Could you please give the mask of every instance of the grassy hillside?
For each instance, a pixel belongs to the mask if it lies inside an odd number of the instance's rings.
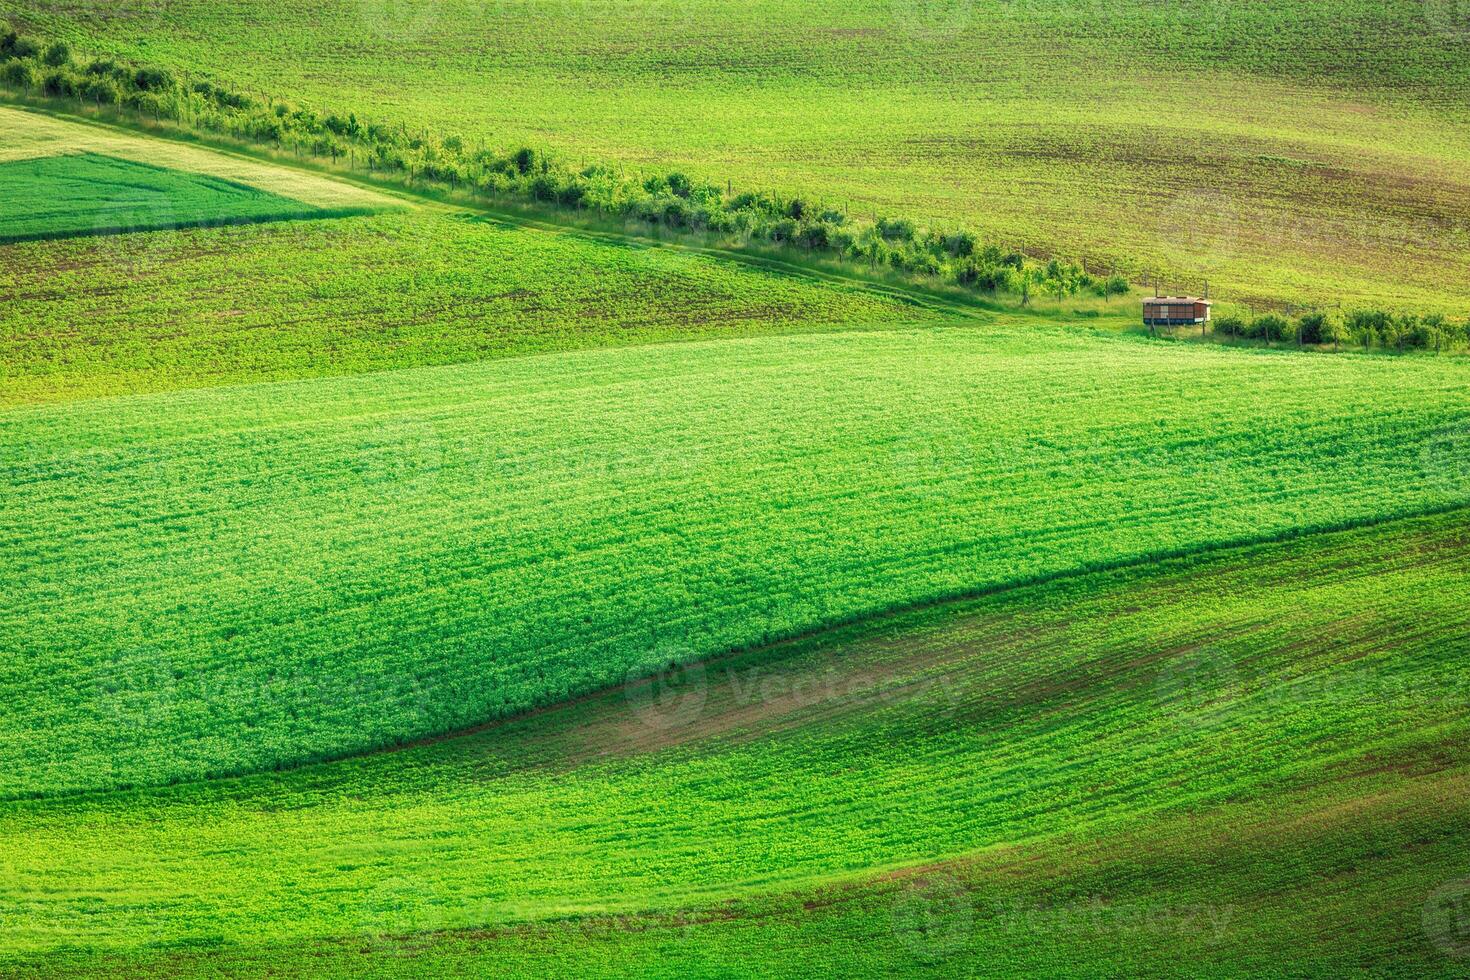
[[[119,238],[0,246],[0,323],[0,406],[275,379],[336,375],[639,342],[923,324],[948,319],[947,315],[856,284],[825,284],[799,275],[720,261],[689,253],[506,225],[463,212],[416,209],[367,218],[131,235]]]
[[[68,231],[89,236],[83,240],[0,245],[0,406],[124,393],[351,373],[578,348],[676,339],[909,325],[950,317],[943,307],[856,282],[832,282],[758,263],[743,264],[611,238],[510,225],[472,213],[394,198],[332,179],[181,144],[142,138],[26,112],[0,109],[0,159],[0,185],[14,205],[0,227],[64,237]],[[232,223],[274,215],[300,217],[303,210],[337,214],[388,212],[349,220],[101,235],[108,230]]]
[[[1462,313],[1470,298],[1463,270],[1470,251],[1470,117],[1464,109],[1470,84],[1470,31],[1455,4],[1400,0],[1093,4],[1070,0],[960,2],[656,0],[639,4],[414,0],[408,2],[189,0],[162,5],[144,0],[0,0],[0,14],[95,52],[131,54],[326,108],[350,108],[506,145],[526,140],[580,158],[685,169],[742,186],[821,194],[863,210],[898,210],[939,221],[964,221],[1001,242],[1109,264],[1120,260],[1213,283],[1219,293],[1257,301],[1376,302]]]
[[[665,677],[658,695],[637,684],[458,739],[287,773],[143,792],[0,805],[0,900],[8,911],[7,949],[37,968],[259,972],[571,971],[722,976],[761,964],[787,976],[792,957],[854,976],[893,970],[1053,972],[1075,962],[1086,974],[1270,971],[1280,955],[1320,970],[1451,970],[1433,919],[1422,914],[1436,888],[1463,875],[1467,722],[1463,654],[1470,631],[1470,562],[1463,513],[1065,580],[869,623]]]
[[[981,266],[926,292],[880,249],[844,264],[792,247],[725,252],[726,238],[642,239],[708,197],[685,179],[646,197],[664,211],[483,211],[399,159],[409,191],[327,171],[367,149],[326,146],[321,167],[272,145],[292,110],[249,102],[261,149],[211,150],[134,118],[112,127],[0,106],[0,238],[0,266],[0,976],[1454,976],[1465,970],[1470,828],[1470,358],[1320,353],[1131,334],[1138,306],[1056,293],[1018,308],[985,300]],[[188,73],[339,110],[509,149],[452,180],[582,204],[526,144],[555,151],[611,194],[644,166],[746,187],[801,194],[748,212],[794,226],[793,243],[891,211],[980,228],[998,245],[1210,277],[1217,296],[1470,311],[1470,26],[1457,4],[1400,0],[1186,2],[711,0],[0,0],[0,15],[78,49],[173,66],[180,78],[98,68],[88,92],[187,92],[185,123],[233,100]],[[56,48],[10,64],[21,88],[71,56]],[[960,234],[934,238],[931,253],[962,261],[977,244]],[[854,215],[807,218],[818,197]],[[338,118],[316,133],[364,132]]]
[[[1325,358],[1158,344],[1027,326],[800,336],[603,350],[345,378],[97,400],[0,412],[0,470],[12,495],[0,519],[0,588],[18,598],[0,613],[0,644],[20,654],[0,671],[11,709],[0,724],[0,792],[14,794],[195,778],[349,753],[542,705],[666,665],[941,596],[1170,553],[1397,515],[1470,500],[1462,461],[1470,364],[1458,359]],[[147,725],[117,725],[116,711]]]

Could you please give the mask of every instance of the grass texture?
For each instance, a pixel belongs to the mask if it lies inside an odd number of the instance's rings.
[[[0,671],[11,709],[0,726],[0,792],[13,795],[195,779],[343,755],[550,704],[638,673],[945,596],[1169,554],[1388,517],[1470,501],[1465,474],[1466,364],[1456,359],[1329,358],[1172,346],[1027,326],[777,337],[567,353],[490,363],[14,409],[0,415],[0,589],[19,598],[0,613],[0,645],[18,653]],[[147,714],[147,726],[118,725],[116,711]]]
[[[452,971],[723,976],[733,970],[792,975],[796,960],[848,975],[1057,972],[1070,963],[1090,974],[1271,972],[1274,957],[1328,971],[1452,973],[1453,933],[1430,903],[1439,886],[1457,882],[1467,818],[1464,644],[1470,630],[1470,570],[1463,513],[1044,583],[768,648],[453,739],[397,752],[238,781],[0,806],[0,857],[13,970],[109,972],[399,974]]]

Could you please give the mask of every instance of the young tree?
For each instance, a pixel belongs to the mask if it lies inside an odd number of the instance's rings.
[[[1022,308],[1029,306],[1033,288],[1041,283],[1041,275],[1038,269],[1025,268],[1016,274],[1016,281],[1020,294]]]
[[[1326,325],[1328,317],[1320,311],[1314,311],[1303,314],[1297,321],[1297,334],[1298,344],[1319,344],[1325,342]]]
[[[1340,351],[1341,343],[1345,340],[1349,340],[1350,336],[1343,322],[1335,316],[1328,316],[1324,318],[1321,330],[1321,342],[1332,344],[1334,352]]]
[[[1256,318],[1251,325],[1251,335],[1264,338],[1268,347],[1274,339],[1285,339],[1292,334],[1292,326],[1286,319],[1278,314],[1269,313]]]
[[[1349,313],[1346,328],[1351,338],[1366,348],[1371,348],[1377,343],[1386,345],[1385,337],[1390,317],[1380,310],[1359,309]]]
[[[1215,333],[1220,334],[1226,334],[1234,341],[1247,331],[1245,322],[1239,316],[1225,316],[1215,321]]]
[[[1400,316],[1390,315],[1385,315],[1381,329],[1382,343],[1384,347],[1393,346],[1397,352],[1402,352],[1404,340],[1404,321]]]
[[[914,238],[915,230],[913,223],[905,219],[896,219],[880,218],[876,225],[877,230],[883,239],[892,242],[909,242]]]
[[[69,48],[65,43],[55,42],[46,48],[42,58],[42,63],[48,67],[59,68],[66,66],[70,63],[71,57]]]
[[[116,83],[108,78],[89,78],[83,83],[81,93],[86,98],[91,101],[99,108],[105,105],[114,105],[121,101],[122,94]]]
[[[944,238],[943,243],[944,250],[951,256],[955,258],[965,258],[971,256],[975,252],[976,241],[970,233],[963,231],[958,231]]]
[[[19,88],[28,94],[36,81],[34,73],[30,65],[23,61],[17,60],[6,63],[0,71],[0,78],[5,84],[15,88]]]

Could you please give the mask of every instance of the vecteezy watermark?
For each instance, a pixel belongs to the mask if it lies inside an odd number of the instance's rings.
[[[889,9],[892,22],[899,33],[926,40],[942,39],[957,35],[969,29],[976,22],[975,0],[889,0]]]
[[[703,715],[713,700],[721,711],[743,712],[754,708],[775,718],[814,707],[916,705],[932,716],[952,711],[962,700],[950,677],[944,673],[913,673],[845,664],[830,655],[793,664],[739,666],[730,664],[709,666],[694,661],[694,652],[684,648],[663,648],[652,657],[629,669],[625,683],[625,696],[639,718],[649,727],[665,731],[690,725]]]
[[[695,721],[703,712],[708,695],[708,681],[704,664],[696,660],[692,651],[681,647],[662,646],[655,650],[651,660],[630,669],[625,679],[624,694],[639,718],[646,726],[661,731],[684,727]]]
[[[1218,190],[1202,189],[1182,192],[1155,212],[1154,232],[1162,254],[1174,267],[1198,274],[1207,274],[1239,258],[1242,252],[1242,232],[1248,219],[1236,197]]]
[[[1445,670],[1438,672],[1397,673],[1366,666],[1354,669],[1343,667],[1298,678],[1288,683],[1277,684],[1262,692],[1259,698],[1260,707],[1277,713],[1292,706],[1355,705],[1380,708],[1390,705],[1405,707],[1456,709],[1470,707],[1470,676],[1459,670]]]
[[[999,931],[1010,934],[1107,936],[1146,935],[1202,938],[1214,942],[1223,938],[1235,916],[1234,907],[1199,904],[1175,905],[1113,901],[1094,895],[1060,905],[1029,904],[1018,900],[990,903],[982,908],[980,914],[995,923]]]
[[[414,952],[404,940],[417,934],[439,931],[447,926],[442,899],[430,885],[420,878],[395,875],[381,879],[363,895],[359,910],[359,930],[371,946],[384,952],[403,951],[406,956]]]
[[[1420,453],[1420,469],[1428,485],[1433,489],[1451,492],[1470,491],[1470,420],[1463,420],[1438,429],[1425,441]]]
[[[924,876],[906,884],[892,905],[892,928],[900,947],[914,959],[926,965],[938,964],[960,953],[970,942],[974,924],[974,907],[968,891],[951,875],[942,873]]]
[[[97,712],[114,735],[128,741],[138,740],[173,713],[179,700],[200,693],[190,689],[188,679],[197,676],[187,671],[176,670],[173,660],[159,647],[141,642],[116,649],[97,666],[94,673],[94,693]]]
[[[445,0],[357,0],[358,21],[368,35],[402,44],[415,42],[430,34],[446,16]],[[477,4],[467,1],[466,6],[473,8]]]
[[[1470,38],[1470,0],[1421,0],[1426,21],[1433,32],[1448,39],[1459,39]]]
[[[1388,661],[1368,661],[1358,664],[1336,664],[1287,677],[1271,674],[1243,676],[1232,657],[1221,650],[1207,648],[1190,651],[1166,660],[1154,681],[1154,693],[1162,710],[1180,727],[1198,730],[1215,729],[1228,721],[1236,705],[1248,704],[1252,716],[1280,718],[1302,712],[1382,710],[1389,706],[1436,711],[1461,712],[1470,706],[1470,675],[1454,670],[1431,670]]]
[[[106,200],[96,211],[91,235],[87,239],[88,246],[99,264],[123,279],[131,279],[167,265],[181,250],[178,215],[166,195],[129,192]]]
[[[421,497],[431,492],[438,483],[444,464],[444,450],[437,427],[428,418],[398,417],[379,423],[364,436],[359,444],[357,458],[357,470],[363,482],[376,497],[402,500]]]
[[[1443,884],[1431,894],[1422,907],[1421,920],[1424,933],[1437,950],[1450,958],[1463,959],[1470,957],[1470,878],[1463,878]]]
[[[1200,648],[1180,653],[1168,659],[1156,679],[1154,689],[1160,705],[1184,726],[1197,729],[1210,729],[1222,724],[1227,716],[1227,708],[1233,692],[1239,688],[1240,678],[1233,660],[1221,651],[1208,648]]]
[[[935,872],[906,883],[894,899],[891,911],[892,928],[899,947],[910,959],[929,966],[972,952],[979,952],[977,933],[983,933],[987,942],[994,935],[1056,940],[1061,937],[1120,937],[1146,935],[1197,939],[1207,943],[1222,941],[1235,917],[1234,907],[1199,904],[1167,904],[1121,901],[1093,895],[1058,904],[1042,904],[1018,898],[982,900],[951,874]]]
[[[954,428],[929,430],[915,428],[904,430],[889,445],[894,475],[900,486],[908,492],[918,495],[926,495],[936,492],[940,487],[971,478],[979,471],[975,438],[972,434]]]

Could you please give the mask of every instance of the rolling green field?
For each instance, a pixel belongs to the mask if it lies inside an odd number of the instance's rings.
[[[21,655],[0,669],[11,700],[0,748],[0,793],[14,795],[199,778],[352,753],[545,705],[657,668],[940,597],[1168,554],[1470,503],[1464,460],[1470,362],[1460,359],[1329,358],[1161,344],[1029,326],[776,337],[599,350],[325,380],[207,389],[0,412],[0,462],[13,494],[0,522],[0,589],[19,598],[0,614],[0,643]],[[119,728],[107,705],[122,700],[151,720],[144,731]]]
[[[495,203],[266,145],[220,149],[123,113],[106,126],[39,99],[0,108],[0,851],[0,975],[22,977],[1461,976],[1470,960],[1470,357],[1238,345],[1194,329],[1155,339],[1140,329],[1136,295],[1007,297],[801,250],[659,234],[646,223]],[[1229,302],[1470,310],[1470,23],[1454,2],[1219,2],[560,0],[0,0],[0,56],[7,19],[77,49],[25,53],[29,66],[122,55],[217,81],[504,149],[527,143],[571,160],[650,168],[982,230],[1003,246],[1204,279]]]
[[[449,0],[173,0],[0,0],[0,15],[96,54],[136,56],[325,109],[352,110],[508,147],[524,140],[570,157],[643,168],[676,167],[738,185],[826,197],[864,211],[901,211],[940,223],[962,221],[1000,243],[1168,275],[1197,289],[1206,278],[1223,297],[1256,302],[1372,303],[1461,314],[1470,306],[1470,148],[1470,29],[1460,4],[1436,0],[1298,0],[1269,6],[1242,0],[1153,4],[1075,0],[826,3],[819,0],[645,0],[639,3]]]
[[[293,772],[169,789],[0,806],[9,949],[39,968],[146,969],[410,974],[459,967],[535,971],[596,954],[591,974],[725,975],[749,960],[787,976],[794,956],[868,976],[887,968],[971,975],[977,968],[1047,970],[1075,960],[1086,973],[1267,970],[1285,948],[1322,971],[1406,967],[1446,974],[1449,963],[1419,919],[1432,890],[1463,873],[1467,698],[1462,656],[1470,627],[1470,563],[1463,512],[1365,530],[1071,578],[861,625],[699,667],[657,696],[637,684],[458,739]]]
[[[168,232],[105,241],[46,242],[8,247],[1,276],[0,327],[0,406],[221,384],[344,374],[640,342],[915,325],[952,319],[947,313],[857,284],[825,284],[786,272],[717,261],[687,252],[511,226],[462,211],[416,209],[366,218]]]

